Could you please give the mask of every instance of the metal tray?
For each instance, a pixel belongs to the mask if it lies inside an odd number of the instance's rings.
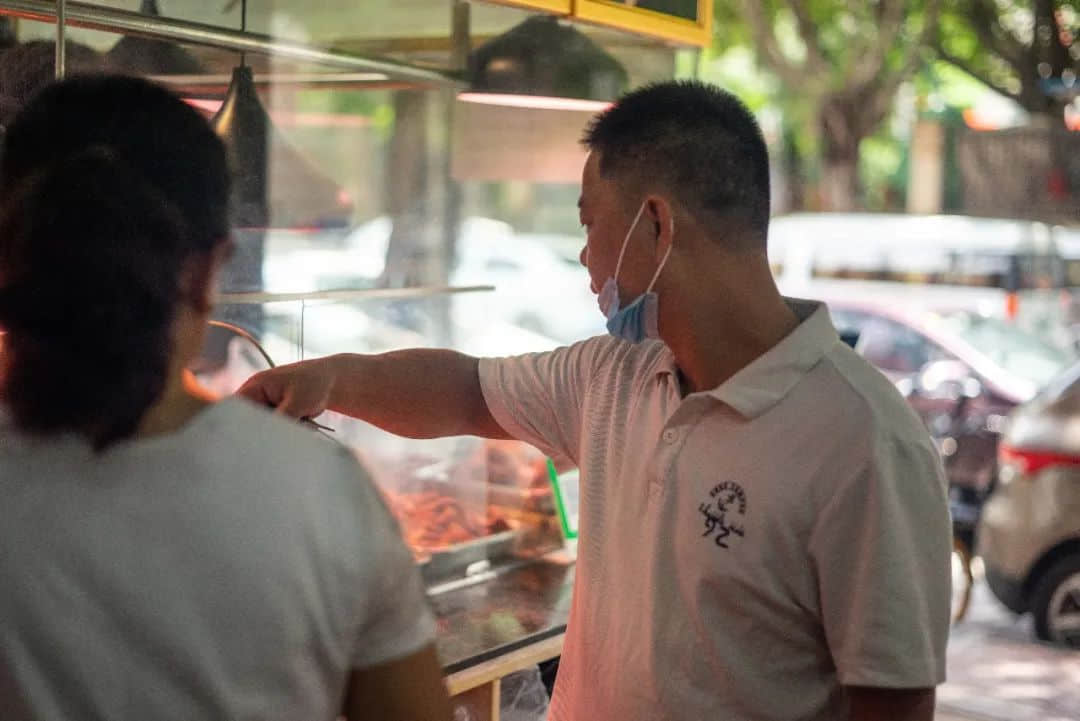
[[[518,530],[510,530],[478,538],[431,552],[427,558],[419,562],[422,577],[428,585],[449,579],[470,576],[470,570],[487,570],[490,566],[513,557],[516,544],[522,532]]]

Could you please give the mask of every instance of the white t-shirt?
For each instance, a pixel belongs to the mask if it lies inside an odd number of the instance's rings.
[[[230,399],[207,408],[177,433],[120,444],[98,455],[73,434],[40,441],[16,434],[7,418],[0,422],[0,715],[6,721],[41,719],[83,721],[230,719],[309,721],[335,718],[341,707],[348,671],[400,658],[433,641],[434,625],[417,571],[377,490],[347,451],[327,439],[239,400]]]
[[[845,718],[849,706],[843,685],[907,688],[931,687],[943,681],[949,620],[951,539],[944,472],[923,425],[887,380],[840,341],[824,306],[790,301],[802,322],[786,339],[716,389],[681,397],[674,356],[661,342],[632,345],[603,336],[549,353],[480,362],[480,380],[490,410],[506,431],[581,469],[581,508],[577,574],[567,638],[551,709],[555,721],[817,720]]]

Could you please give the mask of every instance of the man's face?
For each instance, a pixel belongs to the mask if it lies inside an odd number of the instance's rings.
[[[581,254],[581,262],[588,270],[591,281],[591,288],[594,293],[599,293],[607,279],[614,276],[620,251],[636,212],[628,210],[625,200],[621,197],[618,186],[612,179],[603,177],[600,172],[600,153],[594,152],[589,155],[583,171],[581,196],[579,200],[579,219],[586,232],[586,242]],[[632,246],[646,219],[642,218],[629,242],[618,282],[620,289],[634,287],[635,268],[644,258],[644,253],[636,252]]]

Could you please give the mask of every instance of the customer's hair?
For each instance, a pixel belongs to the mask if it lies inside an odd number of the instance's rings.
[[[0,328],[6,330],[0,396],[19,429],[40,435],[75,430],[101,449],[134,433],[143,415],[164,391],[172,353],[171,328],[181,298],[180,277],[185,260],[209,252],[228,237],[227,209],[229,182],[224,146],[199,114],[165,89],[136,78],[85,77],[59,83],[41,91],[8,128],[0,171]]]
[[[714,86],[694,81],[673,81],[650,85],[625,95],[615,105],[595,118],[588,128],[583,141],[588,149],[600,155],[600,173],[621,183],[632,195],[647,192],[651,188],[661,188],[673,194],[687,209],[713,225],[733,250],[764,250],[770,213],[769,159],[762,133],[752,114],[734,95]]]

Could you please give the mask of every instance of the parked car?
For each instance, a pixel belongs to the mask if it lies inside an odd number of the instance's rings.
[[[566,344],[604,332],[604,321],[591,292],[588,274],[577,258],[585,239],[562,235],[533,235],[516,233],[509,224],[481,216],[463,219],[447,273],[450,286],[494,286],[494,291],[469,293],[451,297],[449,311],[451,321],[468,335],[493,326],[513,327]],[[393,221],[382,215],[352,230],[343,240],[316,238],[305,245],[293,238],[273,239],[264,266],[265,289],[272,292],[296,292],[338,289],[363,289],[377,286],[387,269]],[[391,265],[406,276],[413,258],[391,258]],[[421,308],[414,302],[402,310],[403,314]],[[410,325],[410,318],[401,318],[401,325]]]
[[[1059,227],[1054,229],[1058,247],[1064,262],[1064,288],[1061,299],[1067,336],[1077,350],[1080,351],[1080,227]]]
[[[985,315],[1014,319],[1018,324],[1064,346],[1071,345],[1062,297],[1066,269],[1059,242],[1064,236],[1064,230],[1033,221],[981,218],[954,215],[903,215],[856,213],[802,213],[773,218],[769,233],[769,260],[782,292],[801,297],[861,298],[888,295],[905,304],[925,303],[935,307],[961,308]]]
[[[451,284],[457,286],[494,285],[494,292],[456,296],[454,303],[455,321],[463,327],[482,327],[496,320],[566,343],[584,339],[605,332],[604,319],[591,292],[588,272],[576,257],[585,243],[583,237],[518,234],[508,228],[506,233],[492,232],[503,223],[472,217],[466,220],[458,240],[457,257],[450,274]]]
[[[1033,613],[1036,634],[1041,639],[1080,648],[1080,363],[1050,385],[1032,401],[1018,408],[1011,416],[1001,442],[998,484],[983,510],[978,533],[978,551],[984,562],[988,584],[996,598],[1016,613]]]
[[[891,378],[927,426],[941,452],[948,477],[954,541],[953,618],[957,622],[966,615],[974,579],[970,564],[975,550],[976,527],[997,473],[996,451],[1006,415],[1019,404],[1033,397],[1070,360],[1066,352],[1004,321],[963,310],[943,311],[919,311],[906,304],[833,300],[829,306],[841,337]]]
[[[1069,353],[1003,320],[964,310],[926,310],[883,302],[828,299],[834,323],[842,334],[850,335],[856,350],[891,378],[925,422],[942,449],[951,485],[983,493],[990,488],[996,468],[996,444],[1007,414],[1019,404],[1029,400],[1072,361]]]

